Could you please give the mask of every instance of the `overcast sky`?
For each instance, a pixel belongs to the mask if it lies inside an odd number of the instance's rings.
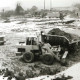
[[[43,4],[44,6],[44,0],[0,0],[0,9],[6,8],[9,9],[15,9],[15,5],[19,2],[22,6],[24,9],[30,8],[35,5],[36,6],[40,9],[43,9],[44,8]],[[80,3],[80,0],[51,0],[52,6],[53,7],[66,7],[70,6],[75,3]],[[45,8],[46,6],[46,9],[48,9],[50,8],[50,0],[45,0],[46,4]]]

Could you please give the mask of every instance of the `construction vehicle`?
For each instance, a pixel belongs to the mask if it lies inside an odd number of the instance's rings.
[[[51,38],[56,37],[53,35],[44,34],[42,31],[41,34],[37,35],[36,34],[34,35],[30,35],[26,37],[26,41],[24,42],[18,42],[20,43],[16,45],[17,49],[16,55],[22,55],[25,62],[29,63],[33,62],[36,58],[40,58],[42,61],[44,63],[49,65],[53,63],[54,62],[54,58],[55,59],[60,62],[60,61],[64,60],[64,63],[68,53],[68,50],[66,46],[64,50],[65,51],[61,50],[64,49],[60,47],[62,47],[59,43],[54,45],[53,44],[52,42],[54,41],[51,42]],[[60,40],[63,39],[65,40],[65,44],[69,45],[67,43],[68,40],[64,37],[57,36],[57,40],[59,37]],[[60,52],[63,51],[63,53]]]

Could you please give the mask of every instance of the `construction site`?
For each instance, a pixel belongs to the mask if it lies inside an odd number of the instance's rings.
[[[14,12],[9,12],[9,13],[4,10],[0,13],[1,14],[0,21],[0,80],[80,80],[80,70],[79,72],[80,66],[80,17],[78,12],[74,14],[73,12],[69,11],[68,11],[66,15],[63,16],[63,14],[66,14],[62,11],[57,11],[52,10],[52,3],[50,6],[50,10],[46,13],[47,10],[45,8],[45,0],[44,1],[44,10],[41,12],[37,12],[35,6],[32,7],[31,10],[25,11],[24,10],[19,3],[18,3]],[[33,12],[34,10],[35,7],[35,13]]]

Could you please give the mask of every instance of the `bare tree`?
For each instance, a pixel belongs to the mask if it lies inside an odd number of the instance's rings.
[[[33,11],[37,11],[38,9],[36,6],[32,6],[31,10]]]
[[[33,7],[30,9],[31,14],[34,16],[35,16],[38,10],[39,9],[35,6],[31,6]]]

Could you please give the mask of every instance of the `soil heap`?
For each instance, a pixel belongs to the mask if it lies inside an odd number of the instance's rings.
[[[80,38],[76,35],[68,33],[67,33],[63,31],[58,28],[56,28],[51,30],[47,33],[53,35],[65,36],[70,42],[80,40]]]

